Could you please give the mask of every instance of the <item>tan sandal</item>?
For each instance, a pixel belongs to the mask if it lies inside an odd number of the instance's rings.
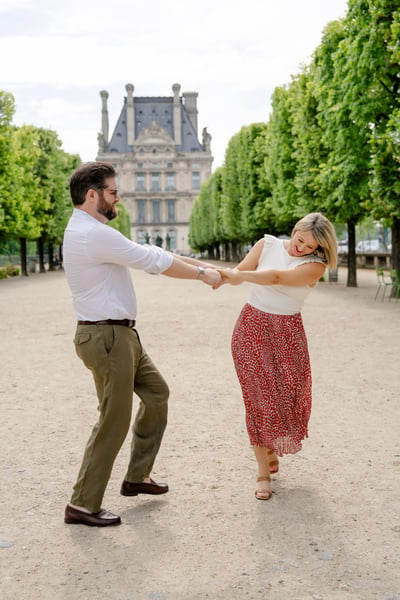
[[[279,470],[279,461],[276,456],[275,452],[272,450],[268,450],[267,454],[269,455],[267,456],[274,455],[275,457],[276,458],[270,461],[269,462],[269,466],[270,474],[277,474]]]
[[[255,494],[256,499],[261,500],[268,500],[270,499],[272,495],[272,491],[264,490],[257,490],[256,489]],[[261,476],[257,478],[257,482],[266,481],[270,481],[270,477],[269,475],[267,476]]]

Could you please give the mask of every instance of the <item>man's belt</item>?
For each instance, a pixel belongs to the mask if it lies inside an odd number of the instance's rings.
[[[92,321],[82,320],[78,320],[78,324],[81,325],[98,325],[103,324],[118,325],[127,327],[131,328],[135,327],[135,320],[123,319],[119,320],[113,319],[105,319],[107,320]]]

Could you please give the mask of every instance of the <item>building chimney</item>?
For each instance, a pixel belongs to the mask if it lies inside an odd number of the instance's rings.
[[[102,100],[101,133],[103,137],[104,144],[108,143],[109,128],[109,124],[108,111],[107,102],[109,95],[107,91],[103,90],[99,92]]]
[[[198,132],[198,121],[197,117],[198,113],[197,106],[197,102],[198,92],[184,92],[183,95],[184,101],[184,105],[191,121],[197,135]]]
[[[127,98],[127,107],[126,111],[127,127],[127,142],[128,146],[134,146],[134,109],[133,96],[134,86],[131,84],[126,84]]]
[[[173,111],[173,117],[174,137],[176,146],[182,144],[181,117],[181,109],[179,93],[181,88],[180,84],[174,83],[172,89],[174,94]]]

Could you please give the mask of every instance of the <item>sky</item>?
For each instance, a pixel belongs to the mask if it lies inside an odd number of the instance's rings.
[[[212,136],[211,147],[215,168],[222,165],[229,140],[246,124],[269,121],[271,94],[276,87],[288,84],[304,65],[310,64],[313,53],[320,43],[324,28],[330,21],[345,17],[348,0],[157,0],[65,0],[60,3],[49,0],[0,0],[0,90],[13,93],[16,106],[13,123],[18,126],[29,124],[56,131],[66,152],[80,155],[82,161],[95,160],[98,148],[97,136],[101,128],[101,90],[108,90],[109,127],[111,136],[123,105],[127,83],[134,84],[134,96],[173,96],[172,85],[179,82],[182,92],[197,91],[199,141],[204,126]]]

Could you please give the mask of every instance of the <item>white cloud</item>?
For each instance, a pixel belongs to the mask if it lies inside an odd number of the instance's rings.
[[[228,140],[245,124],[268,119],[270,97],[274,87],[290,82],[290,75],[298,72],[301,63],[307,62],[320,41],[323,27],[331,20],[345,15],[347,0],[279,0],[233,0],[229,2],[210,0],[172,0],[168,1],[154,0],[150,4],[133,0],[114,0],[112,4],[103,0],[71,0],[55,5],[53,0],[0,0],[0,54],[9,59],[2,61],[0,88],[14,94],[17,107],[15,124],[26,122],[55,129],[68,152],[79,153],[84,160],[91,160],[95,157],[101,118],[100,89],[109,90],[110,127],[113,128],[122,106],[126,82],[134,83],[136,95],[170,95],[173,82],[181,83],[182,91],[198,90],[199,128],[207,125],[212,136],[212,146],[216,166],[221,165]]]
[[[29,0],[0,0],[0,14],[3,13],[10,11],[17,11],[25,8],[29,6]]]

